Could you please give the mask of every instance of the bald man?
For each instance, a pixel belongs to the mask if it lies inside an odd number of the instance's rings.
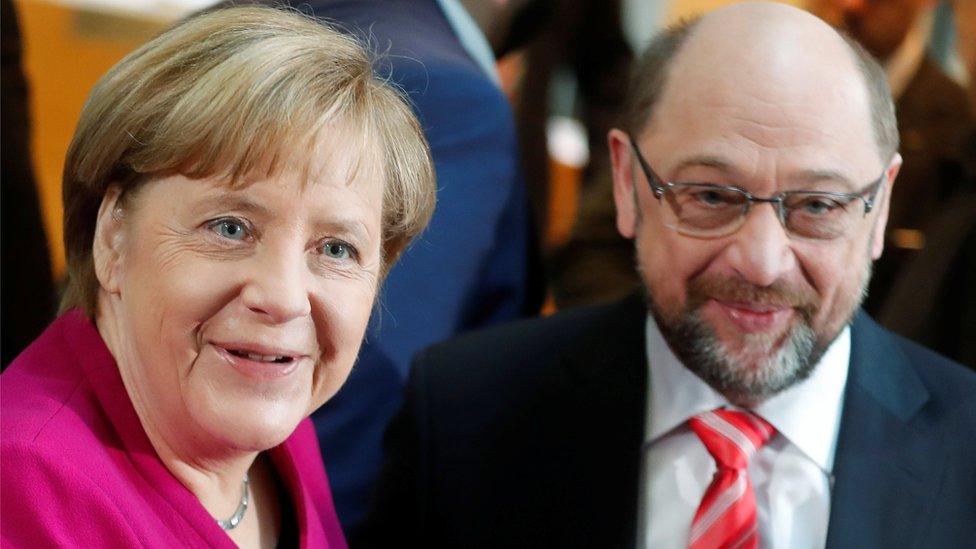
[[[881,256],[890,197],[901,165],[892,99],[881,68],[862,50],[812,15],[780,4],[751,3],[731,6],[658,35],[636,66],[625,126],[609,133],[618,231],[633,242],[645,292],[612,305],[571,311],[472,335],[430,349],[415,359],[405,405],[388,433],[388,455],[365,546],[494,547],[971,547],[976,533],[976,374],[880,328],[858,309],[875,259]]]

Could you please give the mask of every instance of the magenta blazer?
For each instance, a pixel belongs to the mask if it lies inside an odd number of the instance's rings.
[[[165,468],[148,439],[125,390],[115,361],[92,323],[76,310],[60,317],[0,375],[0,489],[0,542],[5,547],[236,547],[189,490]],[[314,429],[306,418],[286,441],[269,452],[291,498],[301,547],[344,549],[346,545],[334,508]]]

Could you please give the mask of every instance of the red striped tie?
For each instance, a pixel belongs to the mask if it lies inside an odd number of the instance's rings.
[[[718,468],[695,514],[692,524],[689,542],[690,549],[711,549],[756,548],[758,544],[757,520],[755,496],[748,474],[748,464],[750,459],[769,439],[775,431],[771,425],[756,415],[746,412],[721,409],[700,414],[690,419],[689,424],[715,460]]]

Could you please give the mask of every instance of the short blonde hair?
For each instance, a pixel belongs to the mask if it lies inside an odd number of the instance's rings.
[[[95,274],[92,251],[97,212],[109,186],[120,186],[123,196],[151,178],[175,172],[191,177],[226,176],[233,186],[258,171],[270,176],[292,151],[309,151],[321,128],[336,122],[361,133],[363,157],[375,160],[384,180],[382,224],[384,276],[408,243],[428,224],[435,202],[434,173],[429,149],[419,124],[402,96],[373,73],[374,60],[355,40],[314,19],[290,10],[252,6],[214,10],[185,20],[124,58],[96,83],[83,110],[66,158],[63,177],[64,231],[68,278],[60,310],[78,306],[91,316],[95,313],[99,284]]]

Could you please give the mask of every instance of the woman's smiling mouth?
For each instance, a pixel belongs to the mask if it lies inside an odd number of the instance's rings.
[[[289,350],[277,349],[251,344],[240,344],[236,343],[224,344],[211,343],[219,356],[238,371],[246,376],[266,380],[286,376],[296,370],[298,366],[307,355]]]
[[[284,355],[262,355],[237,349],[228,348],[226,349],[229,353],[241,358],[246,358],[253,361],[265,362],[286,363],[291,362],[295,357]]]

